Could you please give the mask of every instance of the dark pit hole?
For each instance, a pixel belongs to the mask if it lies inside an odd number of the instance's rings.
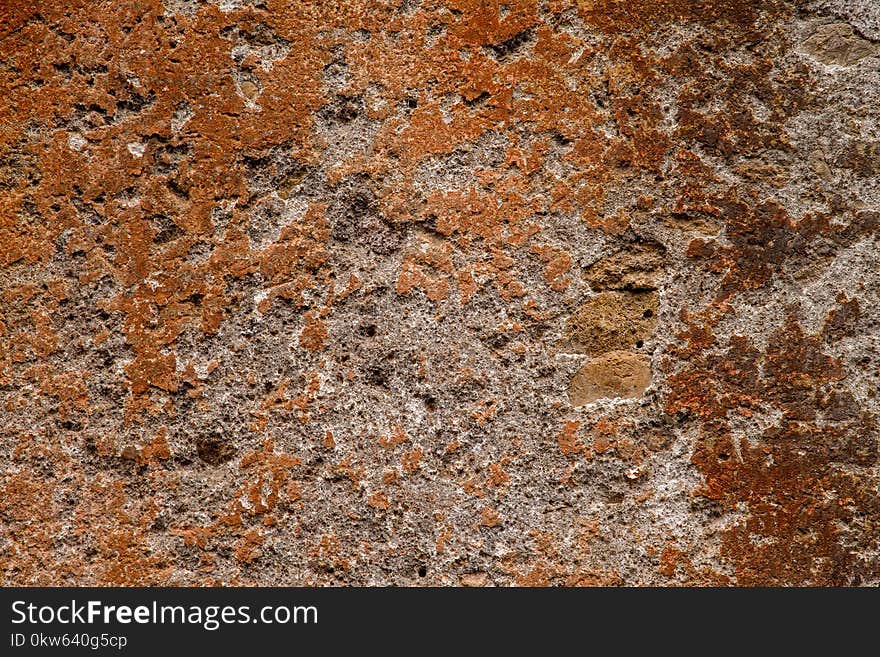
[[[189,199],[189,186],[184,182],[174,179],[167,181],[166,186],[168,189],[178,196],[185,199]]]
[[[555,372],[555,367],[546,364],[538,367],[537,372],[538,377],[547,377],[551,375]]]
[[[210,465],[216,466],[227,462],[234,458],[236,451],[233,445],[216,434],[199,438],[196,443],[197,452],[200,459],[204,462]]]
[[[418,576],[422,578],[426,577],[427,573],[427,569],[425,565],[418,567]]]
[[[652,310],[648,309],[643,312],[643,318],[649,318],[653,317],[654,314]]]
[[[413,98],[408,98],[406,102],[407,106],[412,109],[416,108],[418,104],[417,100]]]
[[[191,303],[196,307],[200,307],[204,298],[204,295],[200,293],[193,293],[183,301]]]
[[[367,371],[367,378],[370,383],[378,386],[387,387],[388,379],[387,373],[383,367],[379,366],[371,366]]]
[[[437,228],[437,215],[432,213],[427,215],[424,219],[422,223],[422,227],[426,230],[436,232]]]
[[[492,96],[487,92],[483,92],[476,97],[470,100],[464,100],[464,104],[469,107],[474,107],[481,106]]]
[[[375,324],[370,324],[360,328],[360,333],[367,337],[374,337],[377,333],[377,328]]]
[[[637,349],[641,349],[642,348],[644,343],[643,342],[642,340],[638,340],[635,344],[635,346]]]
[[[182,233],[182,232],[176,225],[172,224],[163,228],[154,236],[153,241],[156,244],[166,244],[177,239]]]

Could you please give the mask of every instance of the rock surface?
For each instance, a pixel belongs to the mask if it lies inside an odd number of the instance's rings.
[[[286,0],[8,0],[0,8],[0,583],[7,585],[880,585],[880,467],[878,463],[880,360],[880,5],[868,0],[409,0],[308,3]]]

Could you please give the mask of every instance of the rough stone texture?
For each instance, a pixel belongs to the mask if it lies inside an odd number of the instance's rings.
[[[880,146],[880,6],[872,0],[423,0],[316,3],[268,0],[7,0],[0,9],[0,583],[13,584],[838,585],[880,585],[880,472],[878,466]]]

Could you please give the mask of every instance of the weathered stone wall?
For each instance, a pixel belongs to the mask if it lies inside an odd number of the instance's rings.
[[[61,584],[843,585],[880,583],[880,505],[877,426],[880,347],[880,6],[872,0],[431,0],[323,2],[284,0],[7,0],[0,12],[0,583]]]

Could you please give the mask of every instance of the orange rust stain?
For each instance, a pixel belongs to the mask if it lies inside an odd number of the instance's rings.
[[[595,452],[600,453],[610,450],[616,445],[616,439],[618,428],[615,422],[606,418],[601,418],[592,428],[592,448]]]
[[[314,311],[308,311],[305,315],[305,325],[300,335],[299,344],[306,349],[313,352],[321,351],[325,348],[328,337],[326,323],[318,317]]]
[[[391,504],[387,496],[382,492],[376,492],[367,497],[367,504],[371,507],[375,509],[384,511],[390,508]]]
[[[573,420],[569,420],[564,425],[561,432],[557,437],[557,442],[562,453],[567,456],[580,453],[584,450],[584,445],[578,437],[577,432],[580,426],[580,422]]]
[[[712,161],[753,161],[769,149],[787,158],[795,152],[784,136],[788,119],[809,103],[814,84],[801,65],[775,69],[776,41],[761,40],[793,12],[791,3],[712,0],[451,1],[448,12],[431,3],[403,12],[391,4],[288,3],[223,12],[210,3],[171,17],[161,0],[124,1],[113,8],[75,0],[0,5],[0,84],[8,101],[0,109],[0,283],[0,384],[12,391],[2,408],[13,417],[44,416],[44,404],[57,409],[58,426],[12,426],[13,459],[3,474],[0,507],[11,541],[0,557],[3,583],[176,584],[180,543],[198,548],[203,570],[232,567],[210,550],[231,546],[239,565],[258,562],[266,535],[309,500],[297,458],[267,440],[275,420],[296,418],[304,431],[320,407],[319,367],[254,396],[249,440],[262,446],[233,460],[226,497],[205,527],[161,515],[178,495],[168,430],[179,398],[196,405],[210,404],[230,364],[213,360],[206,375],[185,351],[191,342],[220,335],[229,319],[252,302],[262,317],[289,308],[305,320],[298,344],[315,360],[339,340],[328,331],[334,312],[362,289],[359,277],[334,263],[328,204],[308,203],[301,216],[260,242],[250,218],[260,199],[254,169],[280,176],[268,154],[279,147],[305,171],[328,166],[318,118],[334,101],[324,83],[325,68],[342,52],[348,68],[341,96],[364,100],[366,116],[381,123],[366,151],[330,167],[329,184],[363,174],[376,182],[377,208],[404,233],[430,236],[408,244],[390,280],[399,295],[424,295],[436,308],[492,295],[536,322],[555,321],[558,302],[577,279],[573,245],[552,246],[547,216],[567,212],[611,241],[624,240],[658,212],[670,226],[703,234],[680,244],[690,267],[719,282],[706,309],[680,312],[680,343],[666,346],[662,368],[669,378],[662,411],[697,435],[693,460],[706,482],[694,496],[743,518],[722,535],[722,554],[740,584],[850,584],[876,577],[877,566],[854,555],[875,553],[877,495],[854,470],[876,467],[876,419],[848,399],[844,366],[827,347],[851,331],[860,309],[845,297],[814,336],[793,316],[762,345],[744,336],[725,337],[718,324],[741,294],[764,289],[787,272],[801,245],[844,248],[877,231],[877,218],[848,208],[791,218],[749,175],[776,185],[777,172],[737,167],[744,183],[727,189]],[[620,576],[599,567],[564,565],[552,550],[555,539],[536,539],[536,552],[504,561],[502,574],[522,585],[616,583]],[[483,139],[501,141],[499,160],[475,169],[453,189],[425,186],[419,168],[471,150]],[[667,443],[659,430],[641,440],[607,417],[589,428],[589,448],[640,463]],[[274,36],[296,47],[292,54],[263,67],[252,54],[237,70],[253,77],[237,82],[230,53],[235,31],[257,42]],[[311,537],[309,557],[319,573],[353,567],[352,550],[338,536]],[[460,475],[466,493],[482,497],[511,486],[506,461]],[[368,458],[341,455],[327,470],[357,487],[382,472]],[[92,346],[123,352],[120,378],[65,359]],[[94,296],[94,323],[77,337],[64,308],[82,289]],[[782,418],[747,444],[735,440],[732,417],[754,418],[768,409]],[[668,547],[661,557],[661,574],[717,583],[723,576],[695,572]],[[675,24],[699,35],[660,53],[650,47],[651,30]],[[488,432],[504,407],[491,398],[464,412]],[[565,457],[586,450],[570,420],[556,440]],[[56,545],[68,525],[92,556],[74,558]],[[677,123],[669,128],[655,88],[674,95]],[[416,473],[424,458],[419,447],[400,457],[405,472]],[[378,444],[389,450],[410,440],[399,425]],[[592,37],[587,41],[562,25],[575,13]],[[468,441],[446,437],[446,456],[461,458]],[[749,63],[719,54],[748,45]],[[652,198],[618,199],[640,186],[649,186]],[[451,520],[436,543],[452,550]],[[374,492],[367,504],[388,510],[387,496]],[[37,459],[55,474],[42,478],[30,471]],[[747,109],[755,97],[769,110],[758,116]],[[98,421],[111,423],[109,435],[95,435]],[[396,111],[415,92],[413,111]],[[285,199],[291,180],[276,184]],[[321,444],[337,448],[329,430]]]
[[[660,573],[670,578],[675,576],[678,563],[683,556],[683,552],[677,548],[673,547],[666,547],[660,557],[660,565],[658,569]]]
[[[161,461],[170,459],[172,455],[167,440],[167,429],[163,426],[150,443],[140,449],[137,456],[138,463],[141,465],[146,465],[156,461]]]
[[[398,424],[394,428],[392,433],[386,436],[380,437],[379,444],[384,448],[391,448],[406,442],[409,441],[409,437],[405,432],[402,426]]]
[[[405,472],[410,475],[415,473],[418,469],[424,453],[421,448],[416,448],[403,455],[401,462]]]
[[[510,482],[510,476],[503,467],[513,459],[511,457],[507,457],[501,463],[491,463],[489,466],[489,475],[487,476],[486,485],[492,488],[498,488]]]
[[[480,515],[479,526],[488,528],[499,527],[504,523],[501,518],[496,509],[487,506],[481,510]]]

